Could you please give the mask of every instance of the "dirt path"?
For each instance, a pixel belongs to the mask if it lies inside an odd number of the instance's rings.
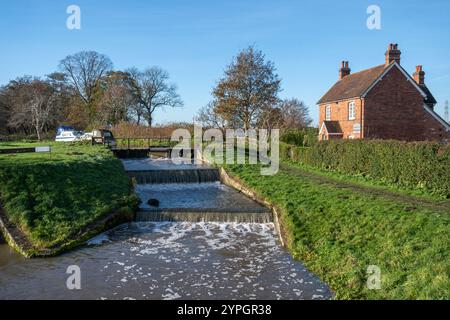
[[[450,201],[446,200],[432,200],[412,195],[408,195],[397,192],[375,187],[369,187],[350,182],[343,181],[336,179],[305,171],[301,169],[285,164],[280,164],[280,169],[284,171],[299,177],[305,177],[318,183],[332,186],[338,188],[345,189],[349,189],[360,193],[364,193],[368,195],[384,198],[405,204],[408,211],[414,211],[417,207],[421,207],[445,213],[450,213]]]

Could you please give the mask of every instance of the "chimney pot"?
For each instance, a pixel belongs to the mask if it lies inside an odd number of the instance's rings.
[[[347,61],[342,61],[341,67],[339,71],[339,78],[340,80],[349,75],[350,75],[351,71],[351,69],[349,67],[349,62]]]
[[[422,85],[426,84],[425,83],[425,72],[423,71],[423,67],[422,65],[418,65],[417,67],[416,65],[416,71],[413,75],[413,77],[417,84]]]
[[[391,43],[390,45],[389,43],[388,49],[385,54],[385,60],[386,67],[394,61],[400,64],[400,60],[401,52],[402,51],[398,50],[398,44],[395,44]]]

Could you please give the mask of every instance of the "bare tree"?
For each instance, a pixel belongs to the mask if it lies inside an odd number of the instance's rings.
[[[58,94],[54,87],[48,82],[39,79],[21,78],[9,83],[7,96],[9,96],[7,100],[11,113],[10,117],[8,121],[8,126],[15,127],[32,128],[36,133],[38,140],[41,140],[43,129],[50,124],[58,114],[56,111],[58,107]]]
[[[223,131],[228,127],[227,120],[226,120],[219,114],[215,111],[215,107],[214,102],[210,102],[205,106],[200,109],[195,118],[196,121],[200,123],[203,127],[220,129]]]
[[[64,74],[71,86],[78,95],[82,102],[87,106],[89,119],[92,119],[95,115],[95,110],[93,110],[93,103],[96,85],[98,81],[112,69],[112,62],[107,56],[93,51],[82,51],[73,55],[69,55],[60,62],[59,67],[60,71]]]
[[[154,113],[157,109],[167,107],[181,107],[183,103],[177,92],[177,88],[175,84],[169,84],[169,73],[158,67],[151,67],[141,72],[138,69],[134,68],[127,70],[130,78],[133,94],[136,98],[138,102],[138,117],[143,116],[149,126],[152,126]]]
[[[33,80],[31,76],[24,76],[11,81],[3,88],[1,96],[1,104],[4,111],[7,112],[8,118],[6,124],[8,128],[17,132],[21,130],[26,134],[29,134],[32,127],[29,114],[24,106],[28,102],[29,98],[27,94],[27,88]]]
[[[99,121],[103,124],[115,126],[120,122],[128,120],[128,116],[132,107],[135,103],[129,83],[128,74],[119,71],[115,72],[111,72],[98,82],[98,102],[99,106],[98,115]]]
[[[302,129],[307,127],[313,122],[309,115],[309,110],[307,106],[301,101],[295,98],[290,99],[286,99],[281,102],[279,107],[283,119],[283,123],[282,127],[285,129]]]
[[[216,106],[215,111],[227,120],[239,121],[241,126],[247,129],[256,126],[264,110],[273,108],[279,100],[277,95],[280,91],[280,80],[275,72],[275,68],[272,62],[266,61],[262,52],[250,47],[239,53],[232,63],[228,66],[225,72],[225,76],[220,80],[213,92]]]
[[[54,116],[52,118],[52,122],[48,124],[54,128],[61,123],[67,120],[67,116],[72,106],[72,101],[76,98],[72,90],[67,84],[67,80],[64,74],[59,72],[55,72],[48,75],[45,80],[53,89],[56,96],[56,108],[53,112]]]
[[[1,88],[0,86],[0,134],[8,132],[7,131],[7,126],[8,120],[10,116],[10,107],[8,103],[7,88],[6,86],[2,86]]]
[[[280,108],[278,107],[277,107],[269,109],[265,109],[261,115],[259,120],[258,123],[259,128],[271,130],[272,129],[282,129],[284,125],[284,121],[282,112]]]
[[[31,122],[36,132],[38,140],[41,141],[41,134],[44,128],[55,114],[52,112],[56,109],[57,103],[57,96],[53,89],[49,84],[42,81],[37,80],[32,83],[30,87],[30,91],[31,97],[27,104],[25,105],[27,110],[29,110],[31,117]]]

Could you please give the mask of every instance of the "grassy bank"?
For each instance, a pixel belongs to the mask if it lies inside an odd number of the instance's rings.
[[[6,143],[0,143],[0,148],[27,147],[39,145],[52,145],[52,153],[0,155],[0,186],[1,204],[8,219],[23,232],[36,250],[54,248],[70,243],[72,246],[85,235],[89,233],[89,226],[114,212],[130,212],[136,204],[136,198],[131,193],[129,180],[119,160],[113,157],[110,151],[101,146],[92,146],[88,144],[56,143]]]
[[[233,176],[265,198],[280,209],[290,251],[310,269],[331,286],[339,299],[450,299],[450,254],[450,202],[437,202],[410,195],[397,196],[388,190],[377,190],[327,177],[284,162],[278,174],[271,176],[260,176],[259,167],[254,165],[228,165],[224,168]],[[367,269],[369,265],[378,265],[381,270],[381,290],[369,290],[366,285],[367,279]]]

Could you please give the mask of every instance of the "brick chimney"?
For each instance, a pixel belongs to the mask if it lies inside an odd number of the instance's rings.
[[[413,73],[413,77],[417,84],[422,85],[425,83],[425,73],[423,70],[423,69],[422,65],[418,65],[417,67],[416,65],[416,70],[414,74]]]
[[[342,61],[341,68],[339,70],[339,80],[343,79],[346,76],[350,75],[351,71],[351,70],[348,65],[349,64],[348,61]]]
[[[388,50],[386,51],[385,56],[386,62],[386,66],[390,64],[394,61],[395,61],[399,64],[400,64],[400,60],[401,52],[402,51],[398,50],[398,44],[389,44]]]

